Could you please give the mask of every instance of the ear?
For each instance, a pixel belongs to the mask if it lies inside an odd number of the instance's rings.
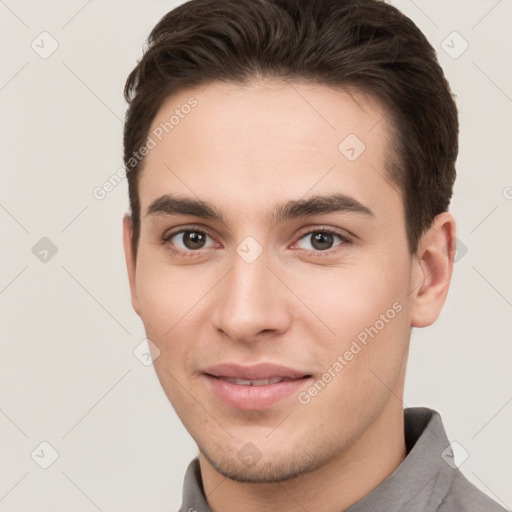
[[[136,313],[140,316],[140,309],[137,296],[136,285],[136,255],[135,255],[132,242],[133,238],[132,218],[129,214],[125,214],[123,221],[123,241],[125,258],[129,281],[132,305]]]
[[[451,213],[445,212],[436,216],[430,228],[424,233],[419,242],[413,265],[411,312],[411,327],[425,327],[435,322],[439,316],[447,295],[451,278],[456,249],[455,226],[455,221]]]

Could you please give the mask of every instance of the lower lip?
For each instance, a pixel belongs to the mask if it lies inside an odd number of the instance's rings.
[[[237,408],[247,410],[259,410],[268,408],[291,394],[295,393],[308,382],[311,378],[307,377],[271,384],[267,384],[256,386],[238,385],[209,375],[205,375],[207,384],[212,392],[227,405]]]

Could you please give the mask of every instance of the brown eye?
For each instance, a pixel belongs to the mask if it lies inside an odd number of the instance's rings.
[[[175,252],[188,253],[198,251],[207,247],[206,244],[208,238],[212,239],[208,234],[200,230],[192,229],[187,230],[182,230],[171,233],[164,238],[163,242],[170,245]]]
[[[333,240],[334,236],[329,233],[321,233],[321,232],[313,235],[311,239],[312,245],[315,250],[324,250],[332,248]]]
[[[202,248],[205,242],[207,235],[203,233],[194,231],[187,231],[182,233],[182,241],[185,247],[189,249],[198,249]]]
[[[339,233],[332,232],[328,230],[316,230],[304,234],[299,241],[299,247],[303,249],[321,252],[326,252],[334,247],[341,245],[346,242],[350,242],[347,238]],[[309,238],[309,248],[307,244],[301,244],[302,241],[308,241]],[[336,237],[341,242],[335,244]]]

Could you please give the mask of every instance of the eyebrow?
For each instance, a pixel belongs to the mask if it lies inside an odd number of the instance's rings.
[[[330,213],[355,213],[370,217],[374,217],[372,210],[367,206],[347,195],[339,193],[335,193],[327,195],[316,195],[309,198],[289,201],[285,203],[275,205],[268,215],[269,219],[277,223],[292,219]],[[171,194],[166,194],[154,200],[147,209],[146,215],[150,216],[165,215],[190,215],[202,218],[220,221],[225,224],[227,219],[223,211],[212,204],[201,200],[196,200],[188,197]]]

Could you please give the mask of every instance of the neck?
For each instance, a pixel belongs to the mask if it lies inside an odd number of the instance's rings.
[[[200,453],[199,460],[204,490],[209,506],[213,512],[254,512],[263,510],[301,512],[305,510],[314,510],[318,512],[338,512],[349,507],[361,499],[384,481],[400,464],[406,456],[403,417],[403,404],[392,395],[390,400],[382,412],[367,430],[350,447],[319,469],[282,482],[267,484],[241,483],[226,478],[218,473]]]

